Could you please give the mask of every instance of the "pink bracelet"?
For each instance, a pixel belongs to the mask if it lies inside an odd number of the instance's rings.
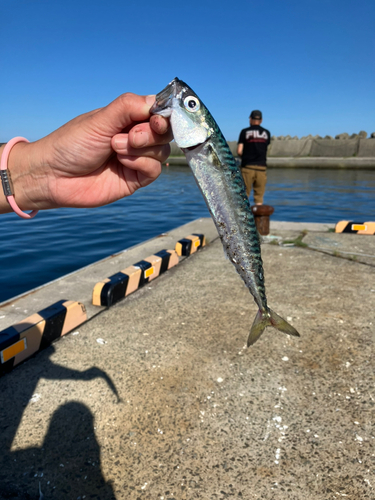
[[[15,213],[19,216],[26,219],[30,219],[34,217],[38,212],[38,210],[33,210],[32,212],[28,213],[23,212],[18,206],[14,198],[13,188],[12,186],[10,174],[7,166],[9,154],[12,148],[16,143],[21,142],[29,142],[26,138],[20,137],[15,137],[9,141],[6,145],[4,149],[1,157],[0,168],[0,174],[3,187],[4,193],[10,206]]]

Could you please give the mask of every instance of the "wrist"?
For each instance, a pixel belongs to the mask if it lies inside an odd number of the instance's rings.
[[[18,206],[22,211],[35,210],[45,208],[49,208],[46,196],[47,191],[46,187],[47,181],[47,177],[42,167],[43,163],[40,153],[40,149],[37,143],[32,143],[20,142],[15,144],[9,152],[7,164],[8,172],[12,182],[14,198]],[[2,189],[0,189],[0,213],[6,213],[12,211],[4,194]],[[5,145],[0,148],[0,155],[2,155],[5,147]]]

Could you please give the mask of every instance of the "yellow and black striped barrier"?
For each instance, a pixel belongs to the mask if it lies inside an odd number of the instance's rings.
[[[175,250],[162,250],[113,275],[96,284],[93,290],[93,305],[109,307],[157,277],[172,267],[178,264],[179,260]]]
[[[82,303],[75,301],[60,300],[52,305],[5,329],[0,332],[0,375],[8,372],[23,361],[49,346],[54,341],[76,328],[87,320],[87,315],[85,307]],[[188,256],[207,244],[203,234],[193,234],[177,242],[175,250],[162,250],[111,276],[96,284],[93,291],[93,304],[99,306],[105,306],[109,307],[165,272],[179,263],[179,256]]]
[[[110,307],[130,294],[140,288],[166,271],[179,263],[179,256],[188,256],[196,251],[200,248],[206,245],[205,234],[192,234],[180,240],[176,243],[175,250],[162,250],[107,278],[99,282],[94,286],[92,304],[98,306]]]
[[[0,332],[0,375],[10,371],[17,365],[37,352],[47,347],[55,340],[69,332],[87,320],[86,308],[80,302],[61,300]]]
[[[202,234],[192,234],[180,240],[176,244],[175,249],[176,253],[180,256],[188,256],[195,252],[199,249],[206,245],[205,236]]]
[[[340,221],[336,224],[335,231],[337,233],[345,233],[362,234],[375,235],[375,222],[362,222],[344,221]]]

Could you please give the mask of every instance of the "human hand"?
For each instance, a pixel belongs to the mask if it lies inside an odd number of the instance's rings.
[[[11,150],[8,161],[8,167],[12,177],[16,201],[22,210],[54,208],[61,207],[94,207],[110,203],[130,194],[154,181],[161,173],[161,163],[168,158],[170,150],[169,143],[173,138],[168,120],[160,116],[150,116],[149,110],[154,101],[154,96],[143,96],[127,93],[119,97],[107,106],[76,117],[49,135],[34,143],[18,143]]]

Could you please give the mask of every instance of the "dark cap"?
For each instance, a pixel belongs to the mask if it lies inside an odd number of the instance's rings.
[[[250,118],[257,120],[261,120],[262,118],[262,112],[258,110],[253,110],[250,115]]]

